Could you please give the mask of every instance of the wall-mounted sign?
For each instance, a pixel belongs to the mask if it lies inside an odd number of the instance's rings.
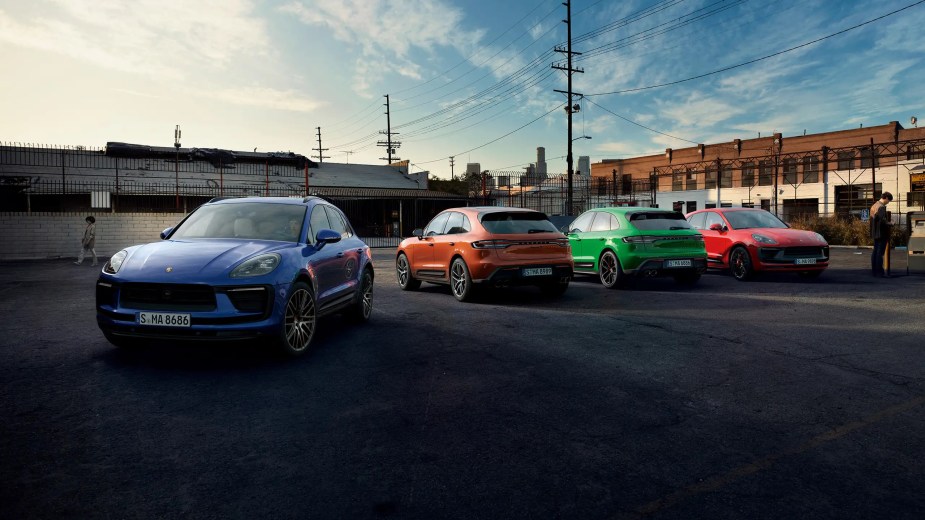
[[[925,191],[925,173],[911,173],[910,176],[910,183],[912,191]]]

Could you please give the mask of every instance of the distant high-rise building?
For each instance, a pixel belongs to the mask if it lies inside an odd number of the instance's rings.
[[[578,161],[578,166],[577,173],[580,175],[586,175],[590,176],[590,156],[579,156]]]
[[[466,175],[477,174],[481,173],[480,168],[480,163],[467,163],[466,168]]]
[[[547,164],[545,158],[545,147],[537,147],[537,158],[535,174],[544,178],[547,174]]]

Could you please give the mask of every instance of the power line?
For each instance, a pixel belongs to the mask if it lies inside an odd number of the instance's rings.
[[[883,19],[918,5],[925,3],[925,0],[919,0],[919,1],[880,16],[814,40],[780,51],[758,58],[698,75],[679,80],[648,86],[601,93],[585,94],[586,97],[627,93],[664,87],[674,85],[720,73],[762,61],[777,56],[811,45],[848,32]]]
[[[475,53],[462,60],[445,71],[424,82],[397,91],[392,94],[398,94],[406,92],[425,85],[443,76],[463,64],[471,61],[487,47],[493,44],[531,15],[544,4],[549,0],[543,0],[525,15],[503,32],[485,46],[481,48]],[[459,79],[472,72],[473,69],[457,77],[454,81]],[[526,34],[540,23],[539,22],[523,33]],[[444,86],[441,86],[424,93],[424,94],[438,90]],[[520,38],[520,36],[502,49],[502,51]],[[551,12],[542,18],[541,21],[548,17]],[[487,59],[483,64],[488,62]]]
[[[639,123],[614,112],[603,106],[589,99],[587,101],[616,117],[639,127],[658,134],[675,139],[693,144],[700,144],[693,141],[672,135],[646,126]]]
[[[541,115],[527,123],[510,132],[474,148],[453,154],[453,156],[456,156],[468,153],[477,150],[501,140],[521,130],[565,106],[565,103],[558,105],[549,111]],[[415,164],[425,164],[445,160],[450,156],[446,156],[438,159],[427,161],[420,161]]]

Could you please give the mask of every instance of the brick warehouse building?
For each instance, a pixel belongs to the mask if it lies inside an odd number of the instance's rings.
[[[797,136],[773,135],[723,143],[705,144],[679,149],[668,149],[662,154],[620,159],[606,159],[591,165],[592,179],[608,179],[616,185],[635,186],[650,190],[655,204],[687,212],[710,207],[759,206],[775,213],[785,220],[801,215],[842,216],[862,216],[883,190],[894,193],[894,221],[904,223],[901,214],[925,208],[925,128],[905,128],[896,121],[886,125]]]

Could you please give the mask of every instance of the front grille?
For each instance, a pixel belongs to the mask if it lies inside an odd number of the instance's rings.
[[[121,291],[121,306],[134,309],[143,310],[198,311],[210,311],[216,309],[216,302],[213,288],[207,285],[177,284],[129,283],[123,285]]]
[[[762,261],[768,263],[777,263],[792,264],[796,258],[815,258],[819,261],[827,261],[829,257],[829,248],[825,246],[799,246],[795,247],[780,248],[766,247],[759,249],[759,256]]]
[[[788,247],[784,249],[784,256],[793,258],[800,257],[800,258],[813,257],[828,256],[823,252],[824,248],[819,246],[808,246],[810,247],[801,246],[799,247]]]

